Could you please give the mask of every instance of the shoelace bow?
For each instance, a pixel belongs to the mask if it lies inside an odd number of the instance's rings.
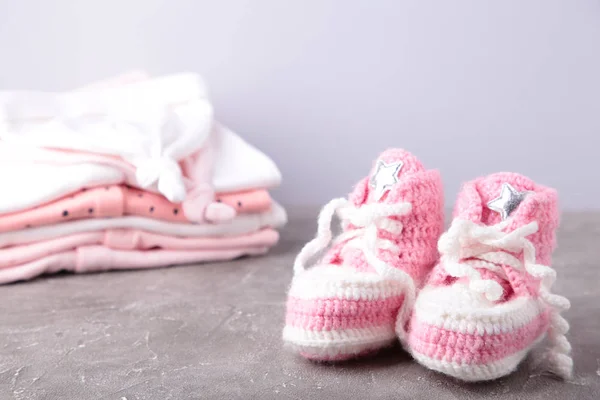
[[[551,346],[546,355],[554,373],[566,378],[571,377],[573,362],[570,356],[571,346],[565,335],[569,329],[569,324],[559,313],[570,308],[570,301],[564,297],[551,293],[551,288],[556,279],[556,272],[551,267],[536,263],[536,253],[534,245],[526,238],[539,230],[535,221],[509,232],[502,231],[507,227],[509,220],[490,226],[481,226],[471,221],[457,219],[452,224],[449,230],[443,234],[438,243],[442,264],[449,275],[456,277],[468,277],[470,289],[485,296],[490,301],[499,300],[503,294],[503,287],[496,281],[482,279],[481,274],[476,268],[485,268],[507,280],[506,272],[497,264],[504,264],[540,280],[538,295],[551,310],[551,318],[548,336]],[[523,251],[523,262],[511,254]],[[473,259],[465,261],[466,257]]]
[[[400,250],[395,242],[378,236],[379,229],[385,230],[395,235],[401,234],[403,227],[399,221],[392,220],[388,217],[406,215],[411,212],[413,206],[409,203],[401,203],[389,204],[377,203],[367,204],[357,208],[344,198],[339,198],[331,201],[324,207],[319,215],[317,233],[316,237],[305,245],[296,258],[294,265],[294,271],[296,275],[302,273],[306,270],[306,265],[309,260],[332,244],[332,239],[334,245],[345,242],[345,245],[360,249],[364,253],[366,259],[381,276],[399,281],[405,287],[403,304],[398,316],[397,330],[401,340],[406,338],[405,326],[415,300],[416,290],[412,277],[405,272],[386,263],[377,257],[377,250],[386,250],[399,255]],[[356,229],[347,230],[339,235],[334,240],[330,225],[335,214],[341,218],[343,228],[351,224]]]

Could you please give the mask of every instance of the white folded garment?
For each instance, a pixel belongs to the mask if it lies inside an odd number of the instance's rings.
[[[178,162],[202,148],[205,144],[213,128],[213,108],[206,96],[206,90],[200,77],[195,74],[180,74],[150,79],[121,86],[60,93],[50,93],[26,91],[0,92],[0,141],[38,148],[53,148],[119,157],[135,166],[138,185],[143,188],[156,184],[160,192],[171,201],[184,201],[186,192]]]
[[[79,220],[66,222],[60,224],[0,233],[0,248],[15,245],[25,244],[80,233],[122,228],[136,229],[168,235],[186,237],[210,237],[239,235],[254,232],[266,227],[281,228],[287,221],[286,211],[278,203],[273,203],[271,210],[263,213],[249,214],[241,214],[237,216],[230,222],[217,224],[191,224],[175,223],[140,217],[131,216],[116,218]]]

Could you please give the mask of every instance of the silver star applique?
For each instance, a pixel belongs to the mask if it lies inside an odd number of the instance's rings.
[[[398,182],[398,174],[403,166],[403,162],[399,161],[394,163],[386,164],[383,160],[378,160],[376,166],[376,170],[370,180],[370,185],[374,192],[376,200],[380,200],[385,193],[395,184]]]
[[[510,215],[520,204],[524,199],[528,193],[527,191],[519,192],[514,187],[507,183],[503,183],[501,193],[499,197],[494,199],[487,203],[488,208],[496,212],[500,213],[502,220],[506,220]]]

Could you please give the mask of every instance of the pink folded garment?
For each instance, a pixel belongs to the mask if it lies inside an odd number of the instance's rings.
[[[150,250],[154,249],[196,251],[233,250],[251,248],[269,248],[275,245],[280,237],[276,230],[266,228],[255,232],[243,235],[224,237],[188,237],[184,238],[175,236],[163,235],[145,231],[132,229],[111,229],[103,231],[80,233],[30,244],[26,245],[14,246],[0,250],[0,269],[9,268],[13,266],[32,262],[56,254],[74,250],[81,247],[98,245],[117,250]]]
[[[287,223],[287,216],[284,209],[278,204],[274,202],[270,210],[262,213],[242,214],[237,216],[229,222],[214,224],[195,224],[170,222],[135,216],[128,216],[112,218],[85,219],[65,222],[59,224],[23,229],[18,231],[0,232],[0,248],[37,242],[82,233],[112,229],[135,229],[157,233],[165,235],[183,237],[210,237],[233,236],[251,233],[265,227],[278,228]]]
[[[268,247],[251,247],[226,250],[197,250],[193,251],[179,250],[161,250],[133,251],[115,250],[100,246],[84,246],[76,249],[47,256],[34,261],[0,270],[0,284],[30,279],[43,274],[55,273],[61,271],[71,271],[76,273],[95,272],[119,269],[142,269],[203,262],[230,260],[246,255],[257,255],[268,252]]]
[[[181,210],[181,204],[173,203],[160,195],[131,188],[121,185],[112,185],[104,187],[81,191],[73,195],[29,210],[8,214],[0,215],[0,232],[6,232],[88,218],[97,218],[118,217],[128,215],[134,215],[174,222],[190,222]],[[230,220],[238,213],[247,213],[267,211],[271,205],[271,198],[265,190],[257,190],[223,195],[217,197],[217,201],[237,209],[233,214],[225,216],[224,220]]]
[[[273,201],[267,190],[261,189],[252,190],[228,193],[216,193],[216,201],[221,202],[234,208],[235,208],[238,214],[263,212],[270,208]]]

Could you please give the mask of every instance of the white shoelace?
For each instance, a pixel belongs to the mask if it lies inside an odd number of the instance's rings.
[[[401,253],[398,245],[393,241],[378,237],[379,228],[395,235],[401,235],[403,228],[402,223],[388,218],[394,216],[401,216],[409,214],[413,206],[409,203],[384,204],[380,203],[367,204],[358,208],[353,206],[347,199],[339,198],[331,201],[323,208],[319,216],[317,233],[316,237],[305,245],[296,258],[294,265],[294,274],[305,273],[307,261],[329,246],[332,242],[331,222],[335,213],[339,216],[342,222],[342,229],[351,223],[356,229],[344,232],[336,237],[332,244],[346,242],[346,246],[351,246],[362,250],[366,260],[370,263],[380,276],[400,281],[404,288],[404,301],[398,316],[397,330],[401,340],[406,339],[405,325],[414,304],[416,292],[414,281],[409,274],[382,261],[377,255],[377,250],[386,250],[396,254]]]
[[[509,220],[490,226],[481,226],[471,221],[455,219],[448,231],[439,240],[438,247],[442,256],[441,261],[447,273],[455,277],[468,277],[470,289],[485,296],[490,301],[499,300],[503,293],[502,287],[497,281],[483,279],[477,268],[485,268],[506,279],[507,277],[503,269],[497,264],[504,264],[540,280],[538,296],[551,310],[551,318],[548,336],[551,346],[546,355],[554,373],[568,379],[572,373],[573,361],[570,356],[571,346],[565,335],[569,329],[569,324],[559,313],[570,308],[570,301],[564,297],[551,293],[551,288],[556,278],[556,272],[550,267],[536,263],[536,252],[534,246],[526,237],[538,231],[538,222],[533,222],[509,232],[502,231],[508,226]],[[523,251],[523,262],[511,254]],[[474,258],[473,260],[461,261],[467,258]]]

